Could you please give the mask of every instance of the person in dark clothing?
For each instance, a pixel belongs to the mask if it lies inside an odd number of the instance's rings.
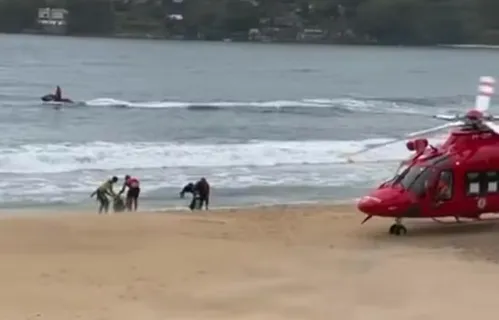
[[[180,197],[184,199],[185,193],[194,193],[194,183],[191,182],[184,186],[180,193]]]
[[[210,186],[206,179],[203,177],[194,185],[194,189],[195,193],[199,195],[200,202],[199,207],[200,210],[203,206],[204,203],[204,205],[206,210],[208,210],[210,193]]]
[[[71,99],[62,97],[62,91],[60,87],[61,86],[56,86],[56,88],[55,93],[51,93],[41,97],[41,100],[45,102],[56,102],[69,103],[73,103],[73,101]]]
[[[61,90],[59,86],[57,86],[56,89],[55,93],[54,97],[55,95],[55,100],[53,101],[61,101],[62,99],[62,95]]]
[[[192,211],[196,209],[201,209],[200,203],[200,199],[199,194],[195,192],[194,188],[195,184],[193,183],[188,183],[188,184],[184,186],[184,187],[180,193],[180,197],[183,198],[185,197],[185,193],[190,193],[193,195],[191,201],[189,205],[190,210]]]
[[[201,210],[204,204],[206,210],[208,210],[210,193],[210,186],[204,177],[195,183],[190,183],[186,184],[180,193],[180,197],[183,198],[186,193],[192,193],[193,197],[189,207],[192,210]]]

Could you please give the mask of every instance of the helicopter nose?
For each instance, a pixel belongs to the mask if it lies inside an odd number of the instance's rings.
[[[390,189],[378,190],[372,194],[361,198],[357,205],[358,210],[368,215],[377,216],[389,217],[398,215],[406,211],[413,201],[411,197],[408,193]]]
[[[366,214],[371,215],[377,214],[380,209],[381,199],[380,199],[376,197],[368,196],[364,196],[366,197],[361,198],[357,205],[358,210]]]

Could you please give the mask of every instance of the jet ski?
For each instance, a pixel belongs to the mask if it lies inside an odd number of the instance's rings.
[[[74,103],[71,99],[67,98],[63,98],[62,95],[61,90],[59,86],[58,87],[57,85],[55,94],[49,93],[51,94],[47,94],[41,97],[41,100],[44,102],[55,102],[56,104],[63,103]]]
[[[41,99],[43,102],[54,102],[69,103],[73,103],[74,101],[70,100],[72,99],[64,98],[57,98],[56,95],[52,94],[49,94],[42,96]]]

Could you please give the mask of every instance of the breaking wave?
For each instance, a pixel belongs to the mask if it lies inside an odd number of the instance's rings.
[[[0,149],[0,171],[3,175],[0,185],[3,191],[0,200],[4,203],[62,204],[88,202],[88,193],[106,177],[128,173],[137,175],[142,179],[144,196],[161,199],[177,199],[178,189],[186,182],[205,175],[218,193],[222,189],[240,193],[250,189],[284,187],[288,188],[345,187],[363,184],[364,186],[376,183],[390,176],[397,165],[397,161],[408,156],[402,141],[355,158],[356,163],[348,163],[346,155],[360,150],[370,145],[387,141],[390,139],[368,139],[355,141],[250,141],[246,143],[228,144],[185,144],[169,142],[157,143],[121,143],[97,142],[78,144],[69,143],[53,144],[32,144]],[[442,138],[436,138],[432,143],[438,142]]]
[[[356,141],[251,141],[247,143],[225,144],[187,144],[171,142],[116,143],[104,142],[93,142],[81,144],[64,143],[60,144],[30,144],[0,149],[0,173],[56,173],[86,170],[152,169],[157,168],[206,168],[215,167],[219,168],[230,167],[267,167],[283,165],[298,165],[343,163],[347,162],[346,155],[363,149],[367,146],[384,142],[390,139],[369,139]],[[382,161],[390,159],[402,159],[407,153],[401,146],[402,142],[384,148],[380,151],[370,151],[358,161]]]

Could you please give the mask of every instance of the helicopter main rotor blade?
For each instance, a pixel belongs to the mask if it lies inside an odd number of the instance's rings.
[[[366,152],[370,150],[376,149],[382,147],[401,141],[405,140],[405,137],[401,138],[398,138],[391,140],[387,142],[372,144],[358,151],[351,153],[347,153],[343,155],[346,156],[349,158],[349,161],[353,162],[350,157],[358,155]]]
[[[430,133],[439,131],[448,128],[462,125],[465,124],[461,121],[454,121],[456,122],[447,123],[442,125],[427,129],[410,133],[404,138],[412,138],[416,137]]]
[[[349,159],[350,162],[353,162],[352,157],[366,152],[371,150],[389,145],[395,143],[420,136],[430,133],[440,131],[448,128],[462,125],[464,123],[461,121],[455,121],[457,122],[448,123],[435,127],[415,132],[413,132],[402,137],[396,138],[387,142],[369,145],[369,146],[363,149],[353,153],[349,153],[345,154]]]
[[[396,138],[385,143],[373,144],[363,149],[353,153],[348,153],[344,155],[348,157],[349,162],[353,162],[350,156],[358,155],[367,151],[402,141],[408,139],[414,138],[449,128],[464,125],[469,119],[474,120],[475,114],[471,114],[470,111],[466,114],[446,115],[435,115],[434,118],[449,121],[453,121],[439,126],[415,132],[413,132],[402,137]],[[489,120],[497,120],[499,117],[490,115],[485,111],[489,110],[491,98],[495,90],[495,78],[490,76],[482,76],[479,80],[478,93],[476,97],[475,106],[474,110],[478,111],[481,113],[479,117],[483,124],[499,135],[499,126],[491,121]]]
[[[438,119],[442,120],[451,121],[455,121],[463,119],[464,117],[460,115],[448,115],[442,114],[440,115],[435,115],[432,117]]]
[[[490,121],[487,121],[483,122],[486,126],[497,134],[499,134],[499,125],[494,123]]]

